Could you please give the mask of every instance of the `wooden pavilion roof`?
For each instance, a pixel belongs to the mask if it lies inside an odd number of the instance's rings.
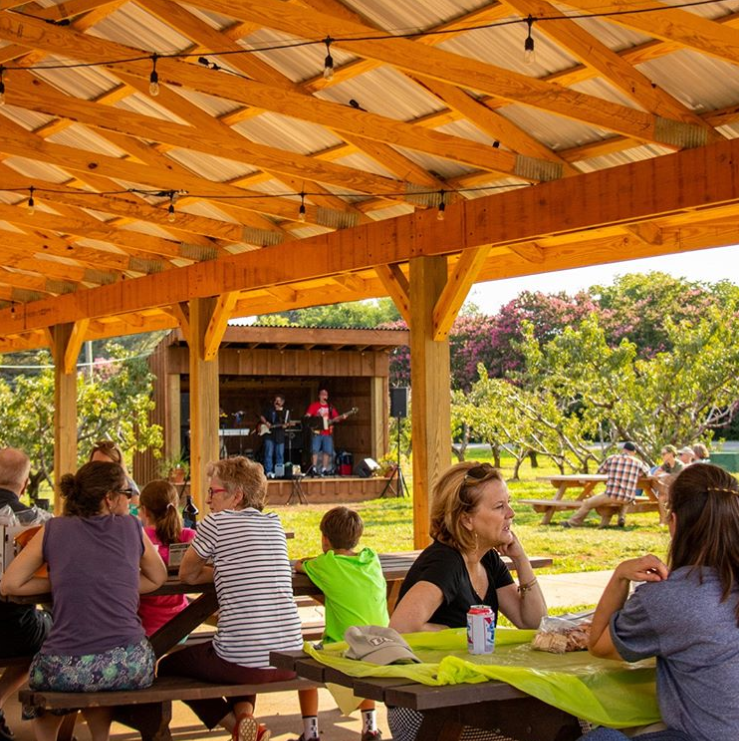
[[[450,279],[435,312],[435,336],[442,337],[473,282],[739,242],[739,0],[668,5],[656,0],[572,0],[554,5],[542,0],[418,0],[297,0],[66,0],[0,0],[0,62],[5,101],[0,113],[0,352],[48,345],[50,326],[71,321],[79,338],[92,339],[188,324],[182,304],[192,297],[219,296],[217,319],[388,295],[408,314],[408,260],[425,255],[447,255]],[[530,26],[537,59],[527,66],[523,48]],[[335,63],[332,80],[323,75],[327,54]],[[149,92],[153,67],[158,75],[159,95]]]

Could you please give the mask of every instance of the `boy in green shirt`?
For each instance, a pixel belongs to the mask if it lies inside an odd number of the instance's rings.
[[[342,641],[347,627],[359,625],[374,625],[387,626],[389,621],[387,606],[387,586],[377,554],[371,548],[362,548],[357,554],[355,550],[363,531],[363,522],[358,513],[341,505],[326,512],[320,524],[323,554],[317,557],[298,561],[295,565],[296,570],[306,574],[325,596],[325,617],[326,625],[323,638],[324,643]],[[380,741],[381,734],[377,727],[374,700],[364,700],[360,705],[363,723],[362,741]]]

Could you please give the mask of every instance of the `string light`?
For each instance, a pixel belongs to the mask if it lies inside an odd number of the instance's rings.
[[[301,222],[305,222],[306,218],[305,193],[301,191],[300,195],[301,199],[301,204],[299,208],[298,215],[298,220]]]
[[[441,189],[439,193],[440,197],[440,200],[437,215],[437,221],[444,221],[445,217],[445,210],[446,206],[445,201],[445,190]]]
[[[324,41],[327,54],[324,61],[323,77],[327,80],[332,80],[334,75],[334,61],[330,49],[331,44],[333,40],[329,35]]]
[[[34,186],[30,186],[29,191],[29,196],[27,204],[27,214],[32,217],[35,213],[35,200],[33,195],[35,190]]]
[[[6,101],[5,96],[5,86],[4,77],[5,67],[0,64],[0,106],[4,106]]]
[[[450,35],[457,35],[461,33],[499,28],[524,23],[528,23],[528,19],[515,18],[494,22],[477,24],[461,27],[441,28],[425,31],[416,30],[395,32],[390,30],[381,33],[339,37],[320,40],[306,40],[260,46],[255,44],[252,48],[212,50],[212,55],[223,56],[246,54],[261,54],[266,52],[305,47],[323,43],[327,45],[333,42],[347,43],[371,41],[391,41],[399,39],[417,39]],[[543,21],[552,22],[619,17],[623,15],[635,15],[673,11],[679,9],[716,5],[720,4],[724,0],[689,0],[684,2],[667,5],[648,6],[609,11],[582,13],[575,15],[554,14],[530,19],[534,21]],[[197,52],[174,52],[169,54],[141,55],[109,59],[95,62],[81,62],[26,65],[5,65],[4,70],[35,70],[72,69],[98,67],[108,67],[119,64],[156,58],[179,59],[206,59]],[[56,25],[69,25],[69,20],[56,21],[45,19],[15,10],[14,14],[22,15]],[[211,63],[211,68],[232,74],[232,72]]]
[[[175,195],[176,195],[174,191],[170,191],[169,195],[170,201],[168,208],[168,214],[167,218],[168,222],[173,223],[176,221],[176,216],[174,203],[175,201]]]
[[[15,303],[11,302],[11,307],[10,311],[12,320],[17,318]]]
[[[158,56],[156,53],[151,56],[152,64],[152,70],[150,75],[150,79],[149,92],[152,97],[158,96],[160,91],[159,84],[159,78],[156,67]]]
[[[528,34],[524,44],[524,62],[528,65],[534,64],[536,60],[535,53],[535,44],[532,32],[533,25],[536,19],[530,14],[526,20],[528,28]]]

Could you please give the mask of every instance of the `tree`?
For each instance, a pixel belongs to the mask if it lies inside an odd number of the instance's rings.
[[[283,326],[292,325],[310,327],[335,327],[372,328],[399,320],[400,315],[391,298],[382,298],[297,309],[257,317],[257,323],[273,326]]]
[[[161,447],[163,442],[161,426],[149,424],[148,414],[153,407],[151,396],[152,376],[143,358],[131,358],[131,354],[115,343],[107,343],[105,350],[108,359],[98,364],[92,378],[79,372],[77,380],[79,463],[83,463],[93,442],[108,437],[119,443],[124,451],[142,450]],[[46,351],[35,354],[35,372],[18,373],[8,378],[0,378],[0,445],[17,447],[27,452],[33,463],[29,494],[35,500],[40,485],[45,479],[51,486],[54,461],[54,370]]]

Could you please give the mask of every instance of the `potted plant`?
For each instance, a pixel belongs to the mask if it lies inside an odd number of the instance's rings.
[[[184,484],[189,476],[189,462],[179,453],[161,459],[158,467],[159,475],[174,484]]]

